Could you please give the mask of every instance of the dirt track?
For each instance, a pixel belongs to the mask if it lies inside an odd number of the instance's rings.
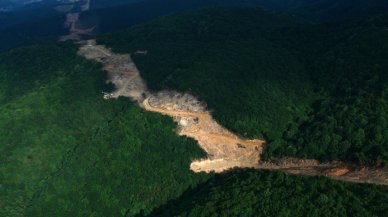
[[[139,72],[129,55],[121,55],[115,54],[103,46],[95,44],[95,41],[87,41],[80,47],[79,54],[85,58],[101,62],[104,66],[104,70],[108,72],[109,78],[107,82],[115,84],[116,90],[111,93],[105,93],[104,98],[116,98],[120,96],[128,97],[132,100],[138,102],[140,106],[149,111],[160,113],[166,115],[171,116],[178,125],[177,133],[197,140],[201,148],[205,150],[208,155],[208,159],[199,159],[191,163],[191,169],[195,172],[222,172],[234,168],[252,168],[274,170],[281,170],[287,173],[314,176],[326,176],[345,181],[353,182],[366,183],[383,184],[388,185],[388,168],[362,168],[352,165],[339,162],[334,162],[323,164],[315,160],[306,160],[290,158],[281,159],[268,162],[261,162],[260,159],[265,141],[261,140],[247,140],[240,138],[221,126],[212,118],[211,113],[207,111],[205,107],[192,96],[188,94],[182,94],[171,91],[167,91],[151,94],[148,90],[146,83],[141,77]]]

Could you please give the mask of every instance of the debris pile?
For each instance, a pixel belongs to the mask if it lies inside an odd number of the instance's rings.
[[[193,112],[205,112],[206,110],[206,105],[198,100],[193,96],[189,94],[185,93],[179,93],[175,91],[160,91],[150,97],[149,102],[151,106],[168,110],[190,111]]]

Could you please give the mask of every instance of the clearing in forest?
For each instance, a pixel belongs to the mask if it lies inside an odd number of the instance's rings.
[[[204,159],[196,161],[191,164],[191,169],[196,172],[221,172],[235,167],[246,168],[257,167],[260,160],[260,156],[264,142],[263,140],[246,140],[240,138],[218,124],[212,117],[209,111],[206,110],[206,106],[190,94],[183,94],[172,91],[162,91],[151,94],[134,63],[129,55],[121,55],[115,54],[103,46],[97,45],[91,40],[80,48],[79,54],[88,59],[95,60],[103,63],[104,69],[108,74],[108,78],[107,82],[115,85],[116,89],[113,93],[105,93],[104,97],[107,99],[123,96],[128,97],[132,100],[138,102],[141,107],[149,111],[160,113],[166,115],[171,116],[178,125],[177,133],[195,139],[208,155],[208,159]]]
[[[253,140],[244,139],[237,136],[217,123],[212,117],[211,113],[206,109],[206,105],[198,100],[192,95],[185,93],[180,93],[173,91],[162,91],[155,93],[151,93],[148,89],[146,83],[142,78],[136,66],[129,55],[115,54],[110,50],[101,45],[97,45],[93,39],[82,43],[78,54],[88,59],[97,61],[103,64],[103,68],[108,74],[108,78],[107,83],[111,83],[115,85],[116,90],[111,93],[104,93],[104,99],[117,98],[121,96],[127,97],[136,102],[143,108],[148,111],[155,112],[172,117],[177,124],[177,133],[191,138],[196,140],[202,149],[206,151],[207,155],[207,159],[200,159],[191,163],[191,169],[195,172],[222,172],[234,168],[251,168],[275,170],[280,170],[292,174],[311,175],[309,176],[322,175],[345,181],[365,183],[384,184],[388,184],[388,170],[383,168],[361,168],[357,165],[347,164],[340,162],[321,163],[315,160],[305,160],[290,158],[279,159],[268,162],[262,162],[260,159],[265,141],[257,139]]]

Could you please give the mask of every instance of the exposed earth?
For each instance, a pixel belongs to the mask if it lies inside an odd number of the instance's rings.
[[[81,2],[80,9],[76,12],[71,11],[73,8],[73,6],[70,7],[70,12],[66,14],[66,19],[64,25],[65,28],[69,30],[69,34],[61,36],[58,41],[76,40],[80,40],[82,36],[86,36],[91,34],[90,33],[94,30],[95,27],[89,28],[87,29],[82,26],[80,26],[79,20],[81,12],[88,11],[90,8],[90,0],[82,0]],[[74,3],[77,4],[77,2]]]
[[[195,172],[215,172],[219,173],[234,168],[252,168],[274,170],[281,170],[288,173],[293,174],[316,176],[326,176],[345,181],[363,183],[383,184],[388,185],[388,168],[369,168],[356,165],[339,162],[321,163],[315,160],[304,160],[291,158],[275,159],[269,162],[263,162],[260,159],[265,141],[260,139],[250,140],[240,138],[216,122],[212,117],[211,112],[207,110],[205,103],[201,102],[195,97],[187,93],[180,93],[173,91],[162,91],[155,93],[151,93],[147,87],[130,55],[115,54],[110,50],[101,45],[97,45],[93,39],[82,43],[78,54],[88,59],[97,61],[102,63],[108,74],[108,78],[107,83],[111,83],[115,85],[116,90],[111,93],[104,93],[104,99],[116,98],[123,96],[137,102],[140,106],[146,110],[159,113],[170,116],[177,124],[177,134],[195,139],[202,149],[206,151],[207,155],[207,159],[197,159],[191,163],[191,170]],[[148,51],[139,51],[139,53],[146,55]]]
[[[88,41],[85,45],[80,48],[79,54],[89,59],[95,60],[103,63],[105,69],[108,73],[108,83],[115,84],[116,90],[111,93],[105,93],[104,98],[106,99],[124,96],[138,102],[140,106],[149,111],[156,112],[173,117],[174,121],[178,124],[177,131],[178,134],[194,138],[205,151],[208,155],[208,159],[204,159],[196,161],[191,164],[191,169],[196,172],[219,172],[236,167],[242,168],[247,167],[257,166],[264,142],[263,140],[245,140],[238,137],[217,123],[206,109],[205,104],[199,101],[193,96],[189,94],[183,94],[173,91],[163,91],[156,93],[150,93],[147,88],[145,81],[142,79],[138,70],[129,55],[121,55],[115,54],[103,46],[95,44],[95,41]]]

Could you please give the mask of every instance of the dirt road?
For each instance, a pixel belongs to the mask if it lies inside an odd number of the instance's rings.
[[[191,163],[190,169],[196,172],[222,172],[234,168],[252,168],[272,170],[280,170],[292,174],[315,176],[327,176],[336,179],[351,182],[381,184],[388,185],[388,168],[361,168],[357,165],[347,164],[340,162],[334,162],[323,164],[315,160],[309,160],[289,158],[279,159],[268,162],[262,162],[260,159],[265,141],[261,140],[248,140],[240,138],[217,123],[212,117],[211,113],[205,109],[204,103],[200,102],[192,95],[179,93],[172,91],[163,91],[156,93],[150,93],[136,66],[129,55],[123,55],[115,54],[103,46],[95,44],[95,41],[87,41],[80,47],[79,54],[85,58],[101,62],[104,66],[104,70],[108,71],[109,79],[106,81],[115,85],[116,89],[115,91],[104,96],[106,99],[124,96],[129,98],[134,101],[138,102],[141,107],[148,111],[155,112],[172,117],[177,124],[177,133],[195,139],[203,150],[205,150],[208,156],[206,159],[199,159]]]

